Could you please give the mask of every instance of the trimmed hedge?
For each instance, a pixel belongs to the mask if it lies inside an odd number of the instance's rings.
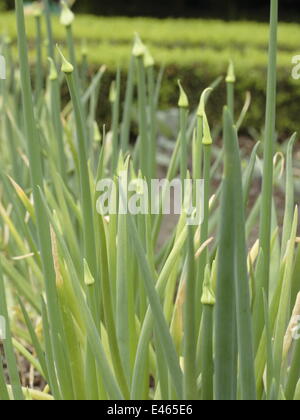
[[[192,45],[204,45],[219,48],[241,46],[246,45],[254,47],[266,47],[268,42],[268,24],[249,22],[226,22],[218,20],[184,19],[169,19],[161,20],[150,18],[127,18],[123,17],[117,18],[98,17],[90,15],[77,15],[74,25],[75,38],[93,41],[104,41],[131,42],[134,32],[138,31],[145,41],[152,43],[157,43],[161,46]],[[279,49],[286,50],[294,50],[299,48],[300,25],[294,24],[281,23],[279,27]],[[13,12],[0,14],[0,25],[14,40],[16,37],[15,18]],[[55,35],[58,40],[64,40],[64,29],[59,23],[58,17],[54,17],[53,22]],[[30,37],[34,36],[34,24],[32,16],[27,17],[27,30]]]
[[[138,31],[149,46],[158,66],[165,65],[166,69],[162,92],[161,103],[164,108],[176,105],[178,97],[177,79],[181,78],[190,95],[191,101],[196,105],[201,91],[217,77],[225,74],[230,57],[234,60],[237,76],[237,113],[242,108],[246,90],[252,93],[252,106],[244,126],[260,128],[264,123],[263,119],[265,103],[266,75],[268,43],[268,28],[266,24],[243,22],[226,23],[219,21],[172,19],[161,21],[155,19],[99,18],[93,16],[79,15],[75,21],[74,35],[79,44],[78,57],[80,59],[80,44],[84,38],[88,41],[88,55],[92,70],[105,63],[108,67],[104,93],[106,95],[117,65],[126,71],[130,54],[133,32]],[[278,129],[282,132],[299,131],[298,103],[300,96],[300,81],[293,80],[291,75],[292,65],[292,56],[300,54],[300,25],[290,24],[281,24],[279,31],[278,81],[279,92],[278,97]],[[15,21],[12,12],[0,15],[0,23],[14,42],[16,37]],[[224,101],[224,89],[220,87],[213,97],[210,105],[221,112]],[[64,28],[59,25],[58,19],[54,19],[54,31],[57,42],[64,43]],[[33,40],[34,34],[33,17],[28,17],[27,28],[29,37]],[[106,98],[102,97],[103,109]],[[30,56],[34,59],[34,50]]]

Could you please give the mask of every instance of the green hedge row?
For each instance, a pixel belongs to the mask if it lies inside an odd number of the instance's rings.
[[[184,86],[187,91],[193,107],[197,106],[201,92],[215,80],[220,74],[224,76],[224,80],[216,90],[209,100],[208,111],[211,123],[215,124],[220,123],[222,116],[222,110],[223,106],[226,102],[226,88],[225,84],[226,68],[225,64],[222,71],[218,71],[208,63],[203,63],[192,67],[184,67],[176,65],[169,65],[166,69],[161,92],[160,103],[162,109],[167,109],[171,106],[176,106],[178,99],[178,91],[177,80],[179,76]],[[265,69],[259,68],[252,68],[249,72],[248,77],[245,77],[245,73],[237,71],[236,96],[236,102],[235,107],[237,117],[242,110],[246,97],[246,92],[250,92],[252,97],[250,109],[243,124],[243,129],[248,132],[253,128],[260,132],[264,125],[266,95],[265,94],[267,73]],[[277,129],[281,136],[287,136],[296,131],[300,131],[299,107],[300,101],[300,81],[296,82],[292,80],[289,70],[280,69],[278,75],[278,86],[277,109],[278,114],[277,123]],[[101,116],[104,120],[109,104],[107,99],[110,84],[114,77],[114,71],[108,71],[104,79],[104,83],[100,100],[101,106]],[[123,79],[125,81],[126,75],[124,72]]]
[[[244,22],[225,23],[220,21],[171,19],[160,21],[155,19],[99,18],[91,16],[81,15],[76,18],[74,25],[74,35],[78,43],[77,54],[80,61],[82,39],[86,39],[88,43],[88,58],[93,72],[103,63],[108,66],[102,101],[102,111],[105,107],[106,96],[116,68],[120,66],[125,72],[128,65],[134,31],[139,32],[150,48],[158,67],[162,65],[166,67],[164,81],[161,94],[161,106],[166,108],[177,104],[177,78],[181,79],[189,93],[192,102],[195,106],[202,90],[220,75],[225,75],[229,58],[234,60],[237,76],[237,97],[236,108],[237,114],[242,107],[246,91],[250,91],[252,96],[252,105],[244,126],[262,128],[265,103],[265,96],[268,42],[268,26],[264,24]],[[279,32],[278,79],[278,130],[288,133],[299,128],[298,103],[300,99],[300,82],[292,79],[292,57],[300,54],[300,25],[290,24],[281,24]],[[0,15],[0,25],[14,42],[16,38],[16,28],[13,13],[6,13]],[[216,107],[221,112],[225,97],[224,83],[214,95],[211,102],[215,114]],[[65,38],[64,29],[55,17],[54,22],[54,31],[57,42],[63,43]],[[33,17],[27,17],[27,29],[29,38],[33,40],[35,32]],[[34,53],[32,49],[31,57],[34,61]]]
[[[212,46],[218,48],[241,46],[247,45],[254,48],[267,46],[268,40],[268,25],[254,22],[225,22],[217,20],[185,19],[169,19],[161,20],[149,18],[104,18],[87,15],[78,15],[74,23],[74,35],[79,40],[84,38],[90,41],[102,41],[131,42],[133,35],[136,31],[149,43],[156,43],[160,46],[192,45],[196,46],[201,45]],[[281,23],[279,27],[279,48],[283,50],[299,50],[300,25]],[[12,38],[16,38],[15,18],[13,13],[0,13],[0,25]],[[58,40],[64,39],[64,28],[60,25],[58,17],[54,16],[53,21],[54,32]],[[27,16],[27,30],[30,37],[34,37],[34,17]]]

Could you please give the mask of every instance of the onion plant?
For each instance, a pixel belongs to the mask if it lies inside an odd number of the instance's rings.
[[[90,78],[88,70],[88,53],[85,49],[83,62],[78,61],[77,47],[72,34],[74,15],[63,1],[61,23],[66,27],[66,45],[55,46],[48,3],[44,1],[44,15],[36,14],[36,44],[35,77],[31,81],[23,4],[23,0],[15,0],[18,37],[19,65],[10,58],[10,44],[3,39],[0,46],[7,59],[7,81],[1,80],[0,100],[1,176],[0,201],[0,303],[1,327],[0,400],[300,400],[299,286],[300,256],[293,153],[297,135],[281,145],[276,143],[276,72],[278,0],[271,0],[270,41],[265,134],[263,139],[255,139],[249,160],[239,144],[239,129],[250,105],[249,94],[242,110],[236,108],[234,62],[230,62],[225,85],[221,76],[199,95],[199,108],[192,109],[183,81],[179,82],[176,136],[172,141],[165,138],[159,112],[159,101],[163,70],[158,70],[150,51],[136,34],[124,90],[122,73],[118,71],[107,99],[112,111],[111,123],[98,120],[97,113],[105,66]],[[203,180],[202,221],[191,226],[185,205],[178,218],[171,218],[171,229],[165,230],[167,218],[163,211],[169,193],[164,185],[155,212],[140,211],[136,214],[124,211],[127,183],[132,181],[138,192],[137,205],[142,209],[145,196],[152,204],[157,197],[150,196],[151,181],[163,175],[168,180]],[[205,106],[217,87],[228,91],[219,128],[212,128]],[[108,178],[115,182],[117,194],[102,201],[98,182]],[[181,203],[186,204],[197,195],[188,182],[182,190]],[[284,196],[283,218],[276,205],[277,190]],[[112,211],[106,215],[99,210],[108,202]],[[44,35],[47,39],[49,60],[43,52]],[[41,18],[46,20],[47,31],[43,35]],[[66,87],[69,93],[67,100],[61,96]],[[24,377],[24,365],[29,372]],[[259,192],[260,178],[264,181]]]

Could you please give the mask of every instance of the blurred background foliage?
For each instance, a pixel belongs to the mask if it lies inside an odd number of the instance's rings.
[[[81,60],[81,47],[83,39],[87,41],[88,60],[92,74],[104,63],[107,67],[100,106],[101,119],[106,120],[111,104],[106,103],[110,84],[115,76],[116,67],[120,67],[125,81],[134,32],[137,31],[150,48],[156,62],[158,71],[161,66],[165,66],[165,72],[160,101],[162,109],[169,109],[176,106],[178,98],[177,79],[181,79],[190,96],[191,102],[195,107],[203,89],[219,76],[226,74],[229,58],[234,60],[237,76],[237,94],[236,113],[240,112],[245,99],[244,91],[249,91],[253,98],[249,114],[245,122],[248,132],[251,127],[261,128],[264,123],[264,118],[268,38],[268,25],[261,22],[250,22],[240,21],[224,22],[221,18],[248,19],[267,19],[267,11],[268,1],[209,0],[205,1],[182,0],[142,2],[131,0],[104,0],[98,1],[76,0],[74,10],[88,13],[99,13],[103,15],[151,15],[157,18],[101,17],[78,13],[74,25],[74,34],[77,45],[78,60]],[[280,23],[279,34],[278,77],[278,130],[284,135],[300,129],[299,124],[298,107],[300,95],[300,81],[292,80],[292,57],[300,54],[300,25],[296,23]],[[15,19],[12,12],[0,13],[0,26],[3,32],[8,34],[13,42],[13,49],[16,54],[16,34]],[[280,20],[297,20],[298,7],[295,0],[280,0]],[[224,90],[221,85],[219,92],[210,103],[213,117],[219,118],[216,108],[221,113],[224,100],[223,94]],[[57,17],[53,21],[56,40],[63,46],[65,38],[65,32]],[[34,19],[28,15],[27,22],[27,32],[31,41],[30,45],[34,47],[35,28]],[[14,0],[0,0],[1,8],[13,6]],[[198,16],[218,17],[219,20],[196,18]],[[180,16],[180,18],[156,19],[165,16]],[[32,64],[36,59],[33,47],[31,53]],[[183,16],[194,16],[187,23]],[[57,2],[53,2],[53,10],[57,12]],[[43,57],[46,58],[46,46]]]
[[[242,19],[267,20],[268,16],[269,2],[260,0],[167,0],[154,0],[150,1],[130,0],[77,0],[75,8],[78,12],[95,14],[106,16],[148,16],[161,18],[170,17],[203,17],[229,19],[237,20]],[[299,4],[299,0],[280,0],[280,11],[282,19],[294,21],[300,18]],[[0,7],[7,9],[13,8],[14,0],[0,0]],[[55,0],[50,0],[54,3],[58,2]]]

